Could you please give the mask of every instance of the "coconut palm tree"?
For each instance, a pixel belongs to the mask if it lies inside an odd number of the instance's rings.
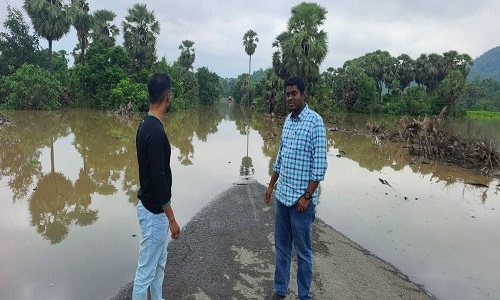
[[[85,50],[88,45],[88,37],[91,25],[92,20],[89,14],[89,4],[84,0],[73,0],[74,18],[73,25],[77,31],[77,35],[80,46],[80,51],[81,49],[79,60],[81,65],[85,65]]]
[[[119,28],[115,25],[111,23],[115,19],[116,15],[115,13],[109,10],[96,10],[93,15],[92,20],[92,24],[90,34],[91,39],[93,44],[102,43],[106,48],[111,47],[115,45],[115,38],[119,33]]]
[[[53,72],[53,65],[52,42],[58,40],[68,33],[72,24],[73,18],[73,12],[70,5],[61,0],[25,0],[23,6],[31,20],[34,28],[37,33],[48,41],[49,45],[49,71],[51,75]]]
[[[251,75],[251,58],[252,56],[255,52],[257,45],[256,43],[260,41],[259,40],[256,32],[252,30],[249,30],[244,34],[243,39],[243,44],[245,48],[245,52],[249,55],[249,75]]]
[[[152,65],[156,59],[156,36],[159,35],[160,29],[159,23],[155,18],[154,11],[150,12],[147,9],[146,4],[135,4],[132,8],[128,10],[128,14],[126,17],[126,21],[123,22],[124,38],[124,46],[134,60],[138,65],[140,71],[144,65]]]
[[[184,40],[179,46],[179,50],[181,50],[181,53],[179,58],[178,61],[181,67],[182,67],[187,71],[193,68],[193,64],[195,60],[195,49],[193,48],[194,42],[189,40]]]
[[[279,35],[273,44],[277,49],[273,56],[273,66],[277,74],[284,79],[293,74],[303,77],[306,81],[311,82],[315,81],[319,76],[319,67],[326,56],[327,52],[327,34],[324,30],[319,30],[319,26],[323,25],[327,11],[322,7],[315,3],[303,3],[293,7],[291,11],[292,15],[288,21],[287,30]]]

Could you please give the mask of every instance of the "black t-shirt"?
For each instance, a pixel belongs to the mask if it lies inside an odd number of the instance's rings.
[[[153,213],[157,214],[163,212],[162,206],[170,201],[171,197],[172,175],[170,165],[171,147],[162,123],[154,116],[149,115],[144,118],[139,126],[136,137],[136,142],[137,156],[139,167],[140,188],[137,195],[146,209]]]

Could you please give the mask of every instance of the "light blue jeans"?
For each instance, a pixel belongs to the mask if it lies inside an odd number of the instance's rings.
[[[313,263],[312,242],[312,224],[315,218],[315,205],[311,202],[308,207],[304,212],[298,212],[295,205],[288,207],[276,199],[275,218],[275,234],[276,262],[274,278],[274,291],[283,296],[287,295],[290,276],[290,271],[292,248],[292,242],[295,247],[297,254],[298,267],[297,274],[297,281],[299,300],[308,300],[312,299],[309,293],[312,280]]]
[[[141,231],[141,237],[139,252],[138,265],[134,282],[132,300],[145,300],[147,296],[147,290],[150,289],[151,300],[158,300],[162,299],[162,287],[167,255],[167,241],[169,226],[168,219],[164,213],[154,214],[148,211],[139,200],[137,207],[137,214]]]

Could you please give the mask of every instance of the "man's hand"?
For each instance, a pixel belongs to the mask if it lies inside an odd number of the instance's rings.
[[[274,190],[270,187],[269,186],[265,193],[264,198],[264,203],[267,205],[271,204],[270,203],[270,199],[273,191]]]
[[[311,200],[306,199],[304,196],[301,196],[297,202],[296,206],[296,210],[299,212],[303,212],[307,209],[309,205]]]
[[[171,233],[171,237],[174,239],[178,239],[180,235],[180,228],[175,219],[169,221],[169,228]]]

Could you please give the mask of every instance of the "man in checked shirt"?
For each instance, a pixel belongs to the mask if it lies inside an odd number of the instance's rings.
[[[323,121],[320,115],[309,108],[306,102],[305,84],[302,78],[297,76],[292,76],[285,81],[285,92],[287,104],[291,112],[286,118],[283,128],[279,150],[273,167],[274,171],[264,197],[264,202],[269,205],[271,196],[276,183],[275,226],[275,257],[276,263],[274,277],[274,292],[271,299],[285,299],[289,285],[292,247],[292,242],[295,247],[298,261],[297,280],[298,291],[300,300],[312,299],[310,295],[310,288],[312,280],[313,257],[312,248],[312,223],[315,218],[315,208],[317,204],[318,193],[317,189],[319,182],[323,180],[327,167],[327,154],[326,131]]]

